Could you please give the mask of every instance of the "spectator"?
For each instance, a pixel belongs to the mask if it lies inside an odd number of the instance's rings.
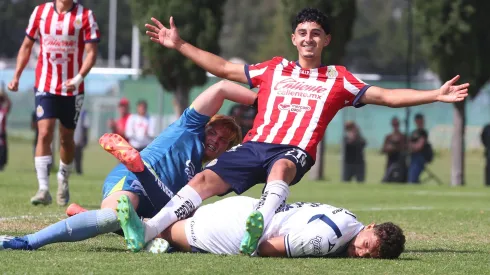
[[[108,126],[111,131],[112,132],[118,134],[123,137],[127,139],[125,135],[126,127],[128,119],[130,115],[130,111],[129,107],[130,103],[128,99],[124,97],[119,101],[118,107],[119,117],[117,120],[111,119],[108,122]]]
[[[425,167],[426,163],[432,161],[433,152],[431,147],[428,141],[428,133],[425,129],[425,120],[422,114],[419,113],[415,115],[415,119],[416,129],[412,133],[410,140],[411,159],[409,168],[408,179],[409,183],[420,183],[420,176],[423,171]]]
[[[257,109],[252,106],[249,106],[241,104],[236,104],[234,105],[233,105],[229,112],[229,116],[230,116],[234,117],[236,121],[241,128],[243,138],[244,137],[245,137],[249,130],[252,129],[254,120],[257,113]]]
[[[486,186],[490,186],[490,124],[487,124],[484,128],[481,134],[481,140],[485,148],[486,167],[485,168],[485,184]]]
[[[364,149],[366,145],[366,141],[362,136],[358,127],[354,122],[348,121],[345,125],[345,135],[344,139],[345,145],[344,150],[344,162],[343,181],[350,181],[354,176],[358,182],[364,182],[365,178],[365,168]]]
[[[139,151],[143,150],[153,139],[155,136],[154,127],[154,123],[147,113],[147,102],[141,99],[137,104],[137,114],[131,114],[128,119],[125,131],[125,135],[128,141],[133,147]]]
[[[88,130],[90,126],[90,122],[88,114],[86,110],[82,110],[80,114],[79,120],[76,127],[74,135],[75,147],[75,154],[74,158],[75,164],[75,169],[76,173],[80,175],[83,174],[82,166],[83,158],[83,151],[88,143]]]
[[[8,96],[4,90],[4,84],[2,83],[0,90],[0,171],[3,171],[8,161],[8,155],[7,134],[6,127],[7,119],[11,106],[11,102]]]
[[[384,143],[382,149],[382,153],[386,154],[387,158],[386,171],[382,181],[385,182],[406,182],[406,172],[407,168],[405,162],[404,151],[406,148],[406,137],[400,130],[400,123],[398,117],[393,117],[391,121],[393,132],[389,134],[385,137]]]

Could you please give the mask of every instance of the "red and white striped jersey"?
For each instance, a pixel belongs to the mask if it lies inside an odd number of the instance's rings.
[[[36,41],[39,37],[40,49],[36,71],[35,90],[63,96],[72,96],[84,93],[84,86],[83,82],[79,85],[78,90],[69,93],[66,88],[61,84],[77,75],[82,64],[85,43],[99,42],[100,38],[99,30],[92,11],[83,7],[82,5],[75,3],[72,9],[64,14],[59,14],[56,10],[54,0],[36,7],[31,15],[28,26],[26,30],[26,35],[31,39]]]
[[[284,144],[296,146],[306,151],[315,160],[317,146],[323,137],[327,126],[339,110],[347,106],[362,107],[358,100],[370,86],[357,78],[342,66],[324,66],[312,69],[303,69],[295,62],[289,61],[281,57],[275,57],[268,61],[253,65],[245,65],[245,71],[251,88],[259,87],[258,96],[258,113],[255,118],[253,127],[244,138],[244,142],[251,141],[278,144]]]

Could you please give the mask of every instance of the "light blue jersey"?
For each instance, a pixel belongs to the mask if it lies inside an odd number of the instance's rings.
[[[205,127],[210,119],[210,116],[201,115],[191,107],[185,110],[181,117],[167,128],[141,152],[141,156],[147,167],[150,167],[164,186],[159,186],[162,192],[161,196],[154,193],[148,195],[149,190],[145,190],[135,174],[131,172],[122,164],[117,165],[109,174],[104,182],[103,193],[104,198],[117,191],[129,191],[140,195],[140,203],[137,211],[141,216],[150,217],[155,213],[159,211],[162,205],[166,204],[172,195],[177,193],[181,188],[185,186],[194,175],[202,171],[202,159],[204,152]],[[158,202],[153,198],[158,197]]]

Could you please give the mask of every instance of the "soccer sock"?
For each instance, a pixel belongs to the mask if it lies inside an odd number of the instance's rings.
[[[264,222],[264,227],[267,226],[272,219],[276,211],[284,204],[286,200],[289,195],[289,187],[287,183],[281,180],[275,180],[268,183],[267,184],[261,197],[259,203],[255,209],[263,214]]]
[[[112,209],[106,208],[108,209],[93,210],[81,213],[51,225],[35,233],[26,236],[30,246],[34,249],[37,249],[48,244],[63,242],[72,242],[79,241],[94,237],[101,234],[113,232],[120,228],[117,216]]]
[[[59,166],[59,170],[57,176],[60,180],[64,181],[68,180],[69,177],[71,173],[73,166],[73,161],[69,164],[67,164],[63,163],[60,159]]]
[[[35,157],[35,167],[39,185],[39,190],[44,190],[48,191],[49,189],[49,166],[51,165],[52,161],[52,156],[50,155],[48,156],[39,156]]]
[[[186,185],[166,204],[164,208],[159,211],[155,216],[146,222],[145,239],[145,243],[154,238],[155,238],[157,234],[164,231],[170,225],[178,221],[186,218],[193,213],[193,211],[203,202],[200,196],[190,185]]]

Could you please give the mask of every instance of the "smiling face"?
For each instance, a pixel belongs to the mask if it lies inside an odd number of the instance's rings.
[[[319,63],[321,60],[321,55],[323,48],[327,46],[330,43],[331,37],[330,35],[326,34],[321,25],[315,22],[311,22],[307,21],[298,24],[294,32],[291,37],[293,45],[297,48],[300,60],[302,59],[318,61]]]
[[[349,257],[366,258],[379,258],[379,254],[380,242],[379,238],[376,236],[374,228],[375,224],[374,223],[367,226],[353,239],[349,245],[347,252]]]

